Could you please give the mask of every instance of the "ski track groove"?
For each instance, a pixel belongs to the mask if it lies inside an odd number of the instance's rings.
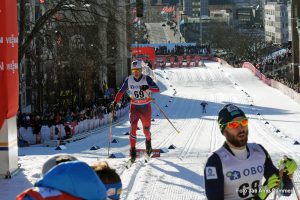
[[[217,116],[214,116],[213,119],[214,120],[213,123],[210,136],[211,136],[210,144],[210,148],[209,153],[212,153],[215,149],[216,151],[219,136],[218,133],[218,128],[217,130],[218,125],[217,120]],[[219,98],[217,97],[219,96],[215,95],[214,102],[217,103]]]
[[[192,135],[187,138],[189,138],[185,144],[181,152],[178,157],[181,159],[186,158],[189,154],[191,157],[191,151],[189,150],[193,148],[198,138],[201,139],[201,137],[199,136],[203,135],[203,132],[205,131],[201,131],[202,128],[204,123],[204,119],[200,116],[199,115],[199,120],[194,120],[194,122],[189,124],[189,125],[185,127],[191,127],[191,131],[189,131],[189,134],[193,133],[192,134]],[[194,74],[200,74],[198,73],[192,73],[191,75],[191,70],[189,70],[186,72],[188,80],[193,80],[193,78],[192,78]],[[210,80],[209,83],[214,79],[211,78],[211,74],[208,74],[206,77]],[[193,103],[191,106],[190,104],[190,108],[194,108],[194,104]],[[202,112],[200,107],[199,112]],[[202,99],[206,101],[209,99]],[[197,82],[198,81],[200,80],[196,78]],[[199,156],[199,154],[196,155]],[[197,98],[196,101],[197,103]]]
[[[173,120],[172,122],[172,116],[178,116],[178,113],[180,113],[182,108],[186,105],[186,102],[182,99],[179,96],[179,99],[175,97],[173,98],[172,99],[171,106],[168,107],[168,110],[164,110],[166,114],[169,118],[176,128],[180,130],[180,126],[181,127],[179,123],[174,123],[177,121]],[[169,141],[172,141],[178,135],[172,126],[167,120],[168,119],[165,119],[161,121],[165,121],[164,125],[160,125],[156,127],[156,130],[163,130],[162,129],[166,130],[165,126],[166,127],[170,126],[169,127],[167,130],[170,130],[170,132],[167,137],[168,138],[164,138],[161,143],[154,145],[157,147],[164,147],[172,142]],[[173,115],[168,114],[168,111],[173,109],[174,107],[174,105],[176,105],[175,112],[170,113]],[[161,112],[160,115],[163,115]],[[160,135],[155,135],[158,136]],[[170,77],[169,75],[168,77]],[[158,132],[160,131],[156,131]],[[173,87],[174,89],[174,86]]]
[[[192,130],[194,131],[189,131],[190,136],[183,148],[181,152],[178,157],[181,159],[185,158],[191,153],[190,150],[193,146],[194,142],[195,144],[195,139],[200,136],[200,135],[204,133],[200,131],[203,125],[204,121],[203,119],[199,120],[194,120],[193,124],[190,124],[192,125],[188,127],[193,127]]]

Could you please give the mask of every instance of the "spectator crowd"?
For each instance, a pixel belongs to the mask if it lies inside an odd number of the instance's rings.
[[[41,133],[44,127],[49,127],[51,133],[50,134],[49,140],[52,139],[62,140],[71,138],[75,132],[75,126],[85,121],[98,120],[98,121],[102,119],[111,112],[109,106],[114,98],[115,94],[114,92],[106,93],[103,98],[98,101],[91,104],[81,109],[77,106],[74,108],[71,107],[66,109],[55,107],[51,110],[50,109],[46,110],[42,113],[35,113],[37,112],[29,113],[18,113],[17,118],[18,136],[19,142],[19,146],[26,146],[30,143],[35,143],[27,140],[26,134],[32,134],[36,137],[35,142],[38,143],[43,143]],[[118,106],[116,107],[116,111],[126,108],[128,104],[128,98],[126,95],[122,100]],[[90,130],[91,126],[86,129]]]
[[[282,50],[278,52],[276,52],[271,56],[266,57],[266,58],[253,61],[250,61],[255,67],[258,70],[268,78],[275,80],[290,88],[299,93],[300,93],[300,86],[299,82],[298,84],[293,83],[292,72],[292,70],[288,63],[291,63],[292,54],[291,53],[291,49],[287,48],[286,50]],[[232,63],[228,63],[232,65],[235,67],[239,67],[243,65],[244,61],[244,60],[233,59],[236,61]],[[218,57],[223,59],[227,61],[230,60],[228,53],[223,55],[219,55]]]
[[[155,49],[156,55],[179,55],[177,56],[186,55],[206,55],[210,54],[210,46],[208,45],[190,45],[186,46],[182,45],[176,45],[172,48],[168,48],[168,47],[169,46],[163,45],[156,48]]]

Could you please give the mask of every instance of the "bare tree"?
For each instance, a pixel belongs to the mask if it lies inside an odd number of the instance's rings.
[[[29,64],[28,68],[30,69],[30,84],[36,97],[36,110],[41,112],[45,104],[53,105],[58,104],[65,107],[78,105],[79,104],[84,105],[96,99],[97,92],[101,87],[100,74],[98,65],[102,64],[107,65],[107,57],[113,57],[117,54],[118,48],[104,48],[100,40],[108,40],[107,45],[117,47],[116,43],[123,42],[127,42],[121,40],[116,32],[114,32],[116,24],[121,24],[123,28],[127,26],[120,21],[119,22],[118,9],[112,1],[104,0],[64,0],[50,1],[45,7],[46,11],[34,22],[29,26],[33,27],[28,31],[26,19],[27,14],[25,8],[26,0],[20,0],[19,43],[19,63],[25,54]],[[101,24],[107,24],[107,38],[100,38],[98,34]]]
[[[230,27],[223,23],[210,23],[207,27],[204,33],[204,40],[211,44],[212,48],[218,48],[223,49],[235,55],[235,57],[240,59],[244,61],[253,61],[255,62],[264,57],[271,54],[273,49],[274,49],[270,43],[266,42],[262,34],[261,34],[255,30],[247,29],[248,30],[235,29]]]

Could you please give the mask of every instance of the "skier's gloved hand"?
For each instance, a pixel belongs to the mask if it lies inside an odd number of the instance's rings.
[[[293,159],[286,157],[281,160],[280,161],[279,165],[279,169],[284,169],[284,173],[286,173],[288,175],[292,175],[297,169],[297,164],[294,159]]]
[[[258,194],[258,197],[263,200],[267,198],[268,196],[272,191],[272,189],[278,187],[279,183],[280,183],[280,179],[278,175],[277,174],[273,174],[273,175],[269,177],[269,179],[263,184],[265,185],[261,187]]]
[[[113,111],[114,111],[116,106],[116,102],[114,100],[110,105],[110,110]]]
[[[149,89],[149,86],[147,85],[141,85],[140,88],[141,90],[145,91]]]

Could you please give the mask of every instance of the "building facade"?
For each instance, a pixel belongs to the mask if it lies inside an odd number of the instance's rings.
[[[183,5],[184,11],[183,9],[184,14],[190,17],[196,18],[202,16],[209,16],[208,4],[208,0],[185,0],[183,1]]]
[[[276,44],[284,45],[284,44],[288,43],[289,39],[288,24],[288,8],[286,4],[279,3],[273,2],[268,2],[265,6],[265,15],[264,20],[265,26],[264,24],[265,30],[265,37],[266,41],[272,42]]]
[[[228,12],[225,10],[214,10],[216,11],[211,11],[210,14],[210,19],[217,22],[221,22],[225,23],[229,25],[232,25],[232,13]]]

